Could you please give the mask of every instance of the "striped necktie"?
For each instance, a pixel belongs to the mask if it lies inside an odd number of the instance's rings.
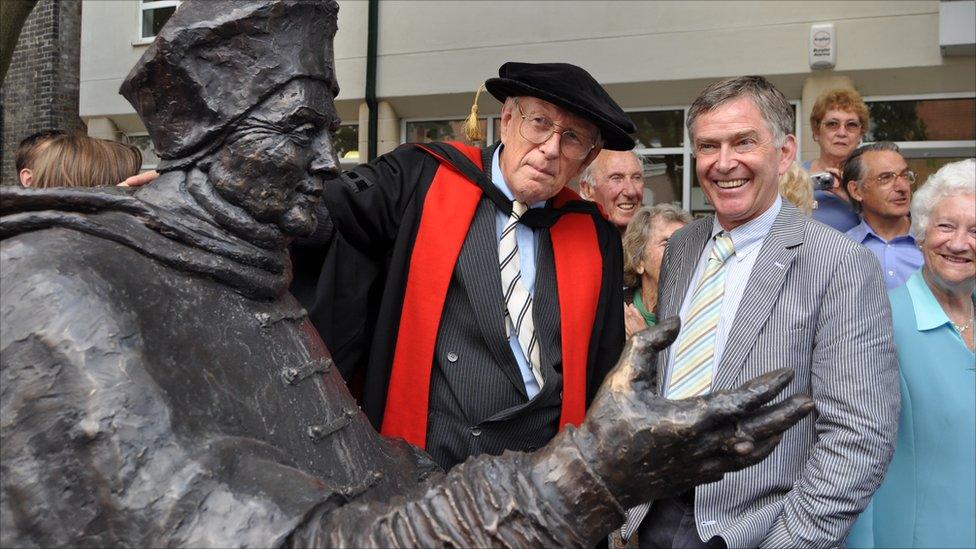
[[[513,332],[517,335],[517,339],[539,387],[544,386],[540,365],[540,351],[534,328],[532,298],[522,280],[516,234],[516,227],[519,219],[528,209],[526,204],[515,201],[512,208],[512,212],[503,229],[499,243],[499,265],[505,304],[506,328],[506,335],[510,337]]]
[[[714,243],[704,272],[693,295],[691,303],[676,344],[675,359],[666,395],[670,399],[683,399],[707,393],[711,387],[714,367],[714,342],[724,293],[726,260],[734,253],[734,245],[728,233],[723,231],[714,237]],[[626,520],[620,531],[622,539],[628,540],[636,531],[649,510],[650,503],[644,503],[628,510]]]
[[[726,261],[734,252],[734,245],[728,233],[723,231],[714,237],[714,243],[704,272],[693,295],[692,300],[676,344],[675,358],[666,395],[670,399],[684,399],[707,393],[711,386],[714,367],[714,342],[723,299],[725,283]]]

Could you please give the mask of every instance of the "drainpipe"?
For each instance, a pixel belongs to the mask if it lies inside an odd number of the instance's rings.
[[[378,145],[378,112],[376,94],[377,43],[378,39],[378,16],[379,0],[368,0],[368,7],[367,58],[366,65],[366,81],[365,98],[368,109],[368,156],[367,161],[371,161],[376,158]]]

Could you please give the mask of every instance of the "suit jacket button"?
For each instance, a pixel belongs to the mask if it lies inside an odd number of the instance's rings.
[[[482,430],[478,427],[475,427],[471,429],[471,433],[474,437],[478,437],[482,434]]]
[[[457,353],[453,352],[449,352],[447,355],[447,360],[452,363],[455,363],[458,359],[459,357]]]

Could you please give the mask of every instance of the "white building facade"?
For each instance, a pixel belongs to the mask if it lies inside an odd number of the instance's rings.
[[[947,161],[976,154],[976,1],[683,1],[463,1],[379,0],[374,4],[378,17],[375,91],[378,100],[377,151],[381,154],[406,141],[461,139],[460,121],[467,116],[476,89],[506,61],[567,62],[586,68],[634,118],[645,166],[647,201],[677,201],[697,214],[708,211],[694,177],[690,144],[683,125],[689,104],[705,85],[721,78],[755,73],[767,77],[795,104],[801,161],[818,156],[808,121],[813,102],[822,91],[839,86],[854,86],[871,107],[873,132],[867,139],[883,138],[899,142],[922,179]],[[178,0],[85,0],[82,17],[80,113],[94,135],[132,140],[150,151],[145,129],[134,112],[116,91],[161,24],[178,5]],[[340,0],[339,29],[335,42],[336,72],[341,88],[336,104],[344,125],[338,137],[345,164],[367,158],[366,75],[369,1]],[[833,68],[811,69],[812,26],[832,23]],[[483,93],[479,108],[490,143],[497,134],[498,101]],[[148,153],[146,168],[155,162]]]

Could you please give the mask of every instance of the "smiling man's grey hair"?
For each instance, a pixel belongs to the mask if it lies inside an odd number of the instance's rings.
[[[762,76],[742,76],[713,83],[705,88],[695,100],[689,110],[687,125],[689,134],[694,141],[694,125],[699,116],[725,104],[743,97],[749,97],[757,107],[772,133],[775,146],[781,146],[787,135],[795,134],[795,117],[794,110],[783,94]]]

